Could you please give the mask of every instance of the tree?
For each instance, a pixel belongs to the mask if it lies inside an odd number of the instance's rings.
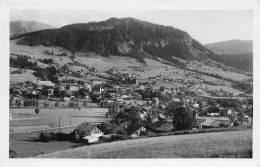
[[[12,106],[12,99],[10,98],[9,102],[9,106]]]
[[[119,104],[116,102],[112,102],[114,103],[111,103],[109,107],[109,112],[108,110],[109,114],[109,115],[113,115],[117,113],[119,108]]]
[[[43,132],[41,132],[39,136],[39,138],[41,141],[48,142],[50,141],[52,137],[49,133]]]
[[[18,106],[20,109],[21,105],[21,102],[19,100],[18,102]]]
[[[38,115],[40,111],[39,108],[36,108],[35,111],[36,114]]]
[[[37,108],[39,105],[39,103],[37,99],[35,106],[36,105]]]
[[[44,105],[45,109],[47,106],[47,102],[45,100]]]
[[[238,121],[240,121],[241,125],[242,125],[244,117],[245,117],[244,111],[241,109],[239,109],[238,117]]]
[[[172,122],[175,129],[178,130],[187,130],[192,128],[192,124],[194,119],[192,112],[187,108],[182,107],[178,107],[178,108],[172,111],[173,115],[173,122]]]
[[[104,133],[105,134],[109,133],[110,131],[113,127],[111,123],[104,122],[99,125],[98,126],[101,130],[102,128],[102,130]]]
[[[55,103],[55,107],[59,107],[59,101],[58,101],[56,102]]]

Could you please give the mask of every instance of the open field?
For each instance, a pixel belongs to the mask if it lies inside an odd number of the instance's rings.
[[[61,127],[60,131],[64,133],[69,133],[73,131],[75,127],[85,121],[90,122],[102,122],[108,119],[104,116],[108,109],[100,108],[82,108],[80,110],[73,108],[40,108],[40,114],[36,115],[33,108],[10,108],[10,113],[13,118],[10,122],[10,139],[11,143],[9,147],[11,151],[12,150],[16,152],[18,157],[26,157],[38,155],[44,153],[48,153],[66,149],[74,148],[82,144],[78,143],[72,143],[68,141],[56,141],[48,143],[42,142],[38,142],[37,140],[41,131],[55,132],[59,132],[59,119],[60,117],[60,125]],[[23,132],[32,132],[30,133],[21,133]]]
[[[105,118],[105,113],[107,112],[107,108],[81,108],[81,110],[73,108],[40,108],[40,112],[37,116],[35,113],[34,108],[10,108],[10,114],[11,114],[13,118],[10,122],[10,130],[13,131],[24,131],[37,130],[44,125],[47,126],[44,129],[48,128],[48,126],[53,127],[58,127],[59,125],[59,117],[60,119],[60,126],[63,127],[72,126],[76,126],[86,121],[89,122],[103,122],[107,120],[106,116]]]
[[[15,151],[17,155],[17,158],[20,158],[34,156],[45,153],[49,153],[62,150],[74,148],[82,144],[78,143],[74,143],[67,141],[59,141],[47,142],[43,142],[37,141],[37,140],[39,136],[39,132],[36,133],[28,133],[14,134],[10,134],[10,138],[11,144],[9,145],[9,149]],[[60,131],[64,132],[63,130]]]
[[[215,133],[195,134],[190,135],[170,136],[157,137],[115,142],[111,143],[102,144],[89,146],[68,150],[37,156],[37,158],[211,158],[215,157],[228,158],[252,158],[252,130],[246,130],[244,131],[220,132]]]
[[[36,83],[37,79],[38,78],[34,76],[33,73],[34,72],[36,71],[30,70],[28,68],[27,72],[20,74],[10,74],[10,82],[13,83],[22,82],[29,81],[33,81],[31,82]],[[18,69],[16,68],[9,68],[12,69]]]

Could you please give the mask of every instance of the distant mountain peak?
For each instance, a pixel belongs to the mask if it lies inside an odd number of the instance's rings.
[[[234,40],[230,40],[213,43],[208,44],[204,45],[206,48],[211,50],[215,52],[220,52],[226,54],[243,54],[252,53],[253,51],[253,41],[251,40],[246,40],[236,39],[232,39]]]
[[[48,29],[52,29],[53,27],[47,24],[35,21],[28,21],[19,20],[15,21],[11,21],[10,24],[10,35],[20,35],[20,34],[32,32],[37,31]]]

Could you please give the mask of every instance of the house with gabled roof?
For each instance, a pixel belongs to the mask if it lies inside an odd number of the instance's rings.
[[[78,140],[84,139],[85,138],[89,142],[93,140],[93,138],[97,138],[103,135],[104,134],[101,129],[97,126],[97,124],[85,122],[83,122],[83,123],[77,126],[74,131],[75,133],[75,138]],[[88,138],[90,139],[92,140],[88,140]],[[84,137],[89,137],[87,138]]]
[[[128,125],[126,129],[127,135],[128,136],[134,138],[139,137],[141,133],[146,131],[146,129],[143,124],[138,124],[132,123]]]
[[[127,135],[126,129],[129,124],[132,124],[129,122],[124,122],[122,123],[115,128],[110,131],[109,134],[118,134],[123,135],[121,134],[126,135]]]
[[[230,125],[230,122],[228,118],[217,118],[206,117],[202,118],[197,118],[193,123],[193,127],[200,128],[198,129],[213,128],[226,127]]]
[[[154,132],[160,133],[165,132],[169,132],[173,130],[174,128],[172,123],[163,121],[157,121],[157,122],[150,124],[147,126],[147,129]]]

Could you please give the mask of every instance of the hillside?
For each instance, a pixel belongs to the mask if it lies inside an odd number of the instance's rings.
[[[217,61],[231,67],[248,72],[253,72],[253,41],[249,40],[228,40],[230,41],[226,41],[209,44],[203,45],[207,48],[211,50],[215,53],[216,53],[212,58]]]
[[[247,53],[243,54],[220,54],[215,56],[215,57],[218,62],[222,62],[224,64],[235,68],[238,69],[249,72],[253,72],[253,53]]]
[[[54,28],[53,27],[47,24],[34,21],[23,21],[19,20],[17,21],[11,21],[10,24],[10,36],[15,36],[21,34],[37,31],[48,29]]]
[[[215,43],[207,44],[203,45],[208,49],[217,52],[225,54],[243,54],[252,53],[253,51],[253,41],[251,40],[230,40],[228,41],[219,42]]]
[[[161,75],[174,80],[171,82],[167,82],[162,78],[156,81],[155,87],[160,88],[158,87],[164,86],[170,88],[174,88],[184,86],[186,85],[178,81],[180,79],[184,79],[188,82],[196,81],[195,88],[205,88],[214,90],[216,89],[220,89],[232,92],[236,95],[242,93],[241,91],[236,89],[232,88],[232,83],[228,81],[223,82],[223,80],[219,78],[215,78],[212,74],[217,75],[234,80],[239,81],[243,81],[251,78],[245,74],[223,65],[214,61],[205,61],[199,62],[195,60],[193,61],[189,61],[178,59],[180,61],[186,66],[186,69],[183,69],[178,66],[173,66],[164,61],[160,60],[156,60],[149,58],[144,58],[145,65],[133,58],[124,56],[114,56],[106,57],[98,55],[92,52],[77,52],[75,55],[75,62],[79,62],[90,67],[94,67],[98,70],[101,75],[107,75],[106,71],[111,68],[115,68],[123,73],[135,74],[140,82],[144,82],[149,81],[149,77],[159,76]],[[72,63],[72,59],[68,57],[72,54],[67,50],[65,50],[60,47],[52,47],[38,46],[32,47],[24,45],[18,45],[16,40],[11,40],[10,43],[10,54],[19,54],[26,55],[34,59],[53,59],[54,62],[60,66],[62,66],[65,64]],[[203,73],[198,75],[194,73],[191,75],[187,76],[187,69],[196,70]],[[70,70],[75,71],[81,70],[82,66],[74,65],[70,66]],[[47,55],[44,53],[46,50],[54,52],[54,55]],[[59,56],[57,55],[64,52],[68,52],[68,56]],[[35,78],[29,77],[27,79],[33,82],[36,82]],[[88,80],[92,78],[77,78],[77,80]],[[13,81],[19,81],[16,79],[11,79]],[[10,75],[11,78],[14,76]]]
[[[24,34],[12,39],[18,39],[18,44],[22,45],[37,46],[41,45],[46,46],[58,46],[66,49],[73,53],[78,52],[94,52],[99,55],[107,57],[111,55],[120,55],[133,57],[139,59],[146,57],[157,59],[158,57],[178,64],[180,61],[171,57],[173,56],[185,60],[190,60],[206,58],[211,54],[211,52],[194,39],[192,39],[188,33],[173,27],[154,24],[149,22],[139,20],[132,18],[124,18],[120,19],[114,18],[107,19],[109,20],[98,22],[84,23],[68,25],[58,29],[53,29]]]
[[[193,83],[195,89],[204,94],[206,90],[223,90],[234,93],[234,95],[238,95],[244,92],[251,92],[244,89],[245,87],[235,85],[235,81],[241,81],[250,80],[250,76],[245,72],[232,68],[228,67],[229,63],[222,60],[222,57],[214,54],[210,51],[204,48],[201,44],[190,37],[186,32],[167,26],[158,25],[130,18],[126,18],[120,19],[112,18],[105,21],[70,25],[57,29],[52,29],[39,31],[20,35],[10,40],[10,55],[25,55],[31,57],[33,61],[40,59],[52,59],[55,65],[59,67],[70,64],[69,69],[75,72],[82,70],[83,66],[95,67],[98,71],[98,75],[109,77],[107,72],[111,67],[123,73],[134,74],[140,82],[152,82],[149,77],[157,77],[154,87],[159,88],[162,86],[169,88],[175,88],[185,86],[190,83]],[[71,79],[83,80],[96,79],[95,77],[89,78],[74,78]],[[228,60],[235,65],[232,66],[237,68],[237,61]],[[247,62],[242,59],[236,59],[243,63]],[[33,77],[28,77],[29,80],[35,81]],[[204,89],[203,91],[198,89]]]
[[[221,132],[214,133],[196,134],[189,135],[169,136],[157,137],[123,141],[94,145],[78,148],[46,154],[41,155],[36,158],[207,158],[220,157],[225,158],[252,157],[252,130],[247,130],[245,131]]]

